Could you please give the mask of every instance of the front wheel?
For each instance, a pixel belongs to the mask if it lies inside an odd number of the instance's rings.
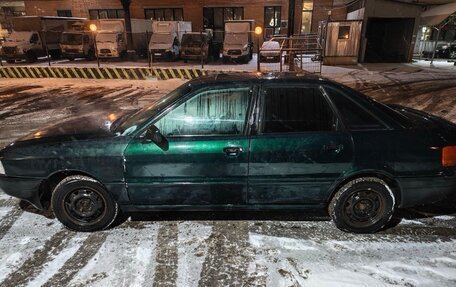
[[[394,211],[395,200],[394,195],[386,183],[382,179],[371,177],[364,177],[349,182],[336,192],[330,203],[328,208],[329,214],[337,227],[343,231],[358,233],[372,233],[377,231],[384,227],[390,220]]]
[[[86,232],[102,230],[108,228],[115,220],[119,211],[118,205],[111,195],[101,183],[89,177],[83,176],[69,176],[61,181],[54,190],[51,201],[53,210],[55,215],[62,224],[70,230]]]

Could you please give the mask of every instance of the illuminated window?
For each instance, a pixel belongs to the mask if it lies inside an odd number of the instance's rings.
[[[313,6],[313,0],[303,0],[302,3],[302,10],[301,29],[301,33],[310,33],[311,31],[312,22]]]
[[[350,26],[339,26],[338,40],[339,39],[341,39],[346,40],[350,38]]]

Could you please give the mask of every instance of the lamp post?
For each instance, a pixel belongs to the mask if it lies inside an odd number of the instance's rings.
[[[97,64],[98,68],[100,67],[100,63],[98,53],[96,37],[97,28],[96,24],[90,24],[89,28],[92,33],[94,44],[95,53],[97,60]]]
[[[263,31],[262,27],[258,26],[255,28],[255,32],[257,40],[257,71],[260,72],[260,39],[260,35],[261,35]]]

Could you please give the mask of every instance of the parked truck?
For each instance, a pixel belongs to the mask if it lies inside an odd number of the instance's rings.
[[[242,62],[247,63],[252,59],[253,53],[253,32],[255,24],[254,20],[231,20],[225,22],[225,33],[223,45],[223,61],[226,62],[230,60]]]
[[[149,48],[151,55],[153,61],[157,59],[166,59],[173,60],[179,57],[180,45],[182,38],[185,33],[192,32],[192,26],[191,22],[179,21],[152,21],[152,35],[149,44]]]
[[[83,18],[65,17],[30,16],[12,18],[12,23],[13,31],[4,44],[2,48],[2,56],[10,63],[14,63],[16,60],[25,59],[29,62],[34,62],[40,57],[49,55],[55,59],[59,58],[61,55],[60,40],[63,32],[76,21],[84,20]]]
[[[87,60],[91,60],[95,59],[95,44],[94,33],[90,31],[86,25],[87,21],[81,20],[73,23],[68,29],[63,32],[60,43],[60,48],[61,48],[63,57],[68,59],[72,61],[76,58],[86,58]]]
[[[216,45],[213,40],[213,34],[212,30],[208,29],[204,32],[192,32],[184,34],[182,38],[180,52],[180,58],[186,62],[189,60],[194,60],[207,62],[209,59],[216,60],[220,57],[220,46]]]
[[[90,27],[91,24],[95,24],[97,28],[96,33],[96,40],[97,54],[99,58],[117,58],[126,56],[128,49],[135,50],[140,55],[147,55],[147,34],[151,32],[151,21],[142,19],[131,19],[132,33],[131,35],[132,47],[128,47],[128,36],[126,32],[125,23],[123,19],[104,19],[100,20],[89,21],[85,26]]]

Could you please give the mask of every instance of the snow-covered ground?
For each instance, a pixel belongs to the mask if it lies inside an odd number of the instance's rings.
[[[330,221],[303,221],[303,216],[298,214],[261,214],[199,213],[194,215],[183,213],[165,213],[148,217],[137,216],[107,231],[85,234],[67,231],[57,221],[32,212],[20,209],[16,200],[0,193],[0,286],[259,286],[456,286],[456,199],[436,205],[401,211],[396,216],[396,226],[372,235],[347,234],[337,230]],[[0,80],[0,147],[44,124],[87,113],[106,113],[111,110],[130,109],[146,106],[183,82],[179,80],[168,81],[46,80]],[[434,113],[456,122],[456,74],[450,69],[432,69],[411,65],[379,65],[346,67],[323,67],[323,75],[360,90],[380,101],[407,105]]]

